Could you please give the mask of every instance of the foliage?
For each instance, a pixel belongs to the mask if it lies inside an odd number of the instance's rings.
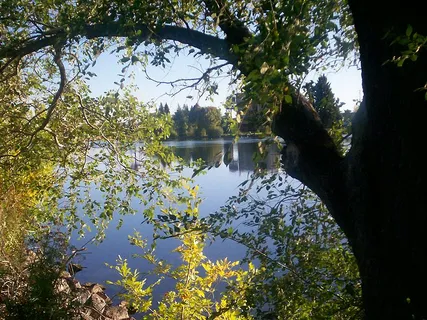
[[[66,240],[63,234],[57,232],[53,234],[46,234],[36,239],[31,239],[31,245],[35,251],[31,251],[31,256],[28,252],[19,265],[14,265],[7,261],[3,261],[0,265],[0,282],[1,294],[0,317],[7,319],[39,319],[64,320],[73,319],[76,315],[78,303],[73,302],[73,293],[59,290],[61,285],[60,280],[60,275],[65,266],[67,258],[63,255],[66,250]]]
[[[210,127],[219,127],[221,122],[221,113],[219,109],[215,107],[208,107],[202,109],[202,116],[199,117],[199,121],[198,126],[199,128],[202,127],[206,129]]]
[[[141,256],[153,264],[153,270],[148,274],[155,275],[160,278],[153,284],[145,286],[146,279],[140,280],[140,273],[136,270],[130,270],[126,261],[119,257],[117,266],[113,267],[121,274],[122,279],[112,283],[125,289],[125,293],[120,295],[136,310],[145,314],[144,319],[250,319],[241,312],[248,308],[246,298],[241,294],[247,290],[256,271],[251,264],[249,272],[235,267],[240,263],[227,261],[227,259],[212,262],[203,255],[204,242],[201,235],[189,232],[179,238],[183,244],[175,249],[181,256],[182,264],[174,268],[162,260],[158,260],[151,252],[146,250],[143,244],[141,248],[146,252]],[[152,289],[161,282],[165,277],[176,281],[175,290],[165,293],[157,308],[152,308]],[[137,242],[142,243],[139,235],[130,238],[133,244]],[[226,283],[228,290],[221,293],[217,288]]]
[[[219,109],[215,107],[210,107],[202,108],[197,104],[189,109],[185,104],[183,108],[178,107],[177,110],[173,116],[174,127],[179,137],[208,137],[213,138],[221,136],[223,132],[221,132],[220,127],[222,119],[221,113]]]
[[[207,132],[205,128],[200,128],[202,129],[198,129],[196,132],[196,136],[202,138],[206,138],[207,136]]]
[[[197,230],[199,226],[193,225],[191,230],[183,230],[181,234],[176,223],[174,228],[181,243],[174,251],[180,254],[182,264],[174,267],[165,261],[156,258],[153,251],[146,248],[147,243],[138,232],[129,237],[130,243],[139,247],[143,250],[143,254],[135,255],[145,259],[153,265],[152,271],[146,273],[145,276],[154,275],[159,279],[154,284],[146,285],[146,278],[141,279],[141,274],[136,270],[131,271],[126,260],[119,258],[116,266],[112,267],[117,270],[122,279],[112,283],[123,288],[126,292],[120,295],[136,310],[145,314],[144,319],[250,319],[250,315],[244,315],[249,308],[244,293],[251,286],[251,280],[258,272],[250,262],[249,270],[245,271],[241,268],[237,268],[239,262],[230,262],[227,258],[214,262],[207,260],[203,253],[206,234]],[[176,283],[175,290],[165,293],[157,308],[152,307],[152,296],[153,288],[165,278],[173,279]],[[194,204],[190,204],[185,211],[198,212],[197,205],[200,201],[194,189],[188,189],[193,198]],[[227,290],[222,292],[216,287],[221,287],[221,283],[227,285]]]
[[[32,216],[39,224],[53,223],[64,224],[82,231],[89,227],[89,223],[99,229],[99,236],[103,236],[103,230],[115,214],[133,213],[135,209],[130,206],[130,198],[138,197],[146,206],[145,212],[147,219],[153,219],[153,208],[172,196],[169,189],[179,185],[182,177],[172,180],[164,170],[164,164],[172,164],[173,154],[162,145],[161,141],[169,136],[170,118],[166,115],[158,117],[150,112],[149,107],[140,103],[127,90],[119,97],[114,91],[97,98],[89,98],[87,87],[80,85],[79,94],[71,86],[58,104],[62,107],[52,114],[48,126],[38,131],[41,119],[33,118],[28,126],[26,117],[31,117],[34,104],[19,102],[20,96],[14,96],[12,103],[20,103],[26,110],[20,122],[15,121],[16,115],[5,105],[1,105],[5,111],[5,122],[15,120],[14,128],[7,124],[2,128],[13,131],[9,140],[1,145],[4,151],[14,155],[4,155],[0,160],[8,175],[4,177],[9,184],[18,174],[19,168],[37,169],[36,164],[54,168],[49,179],[40,181],[49,182],[52,188],[41,188],[49,191],[41,214]],[[90,197],[90,189],[97,187],[104,195],[104,199],[101,203]],[[23,129],[35,134],[34,138],[25,136]],[[25,143],[26,139],[30,141],[35,138],[38,143]],[[143,145],[135,146],[135,141],[144,141]],[[83,209],[85,213],[84,218],[77,212]],[[42,103],[40,107],[42,114],[45,107]],[[54,136],[45,130],[54,130]],[[62,203],[60,207],[56,206],[60,198]],[[131,169],[135,161],[138,168]],[[24,143],[13,144],[18,139]],[[29,192],[32,186],[26,185]],[[20,145],[21,149],[13,150]],[[129,151],[136,148],[135,153]]]
[[[188,129],[189,123],[188,115],[189,111],[187,106],[184,106],[183,110],[179,105],[176,111],[173,116],[174,126],[175,129],[179,137],[186,137],[188,133]]]
[[[160,280],[157,281],[157,283],[150,285],[145,288],[144,287],[146,280],[139,280],[140,276],[139,271],[135,270],[132,271],[129,267],[126,259],[122,259],[119,254],[117,261],[117,266],[109,266],[115,269],[120,275],[121,279],[114,282],[108,281],[107,283],[116,285],[121,287],[126,291],[120,295],[125,301],[129,302],[131,308],[139,312],[146,312],[150,307],[152,303],[152,299],[151,296],[153,288]]]
[[[349,131],[351,131],[351,124],[353,119],[354,113],[349,110],[344,110],[344,112],[342,114],[343,123],[344,127],[348,128]]]
[[[218,212],[184,227],[178,215],[164,215],[161,220],[169,222],[171,235],[182,243],[175,251],[181,254],[182,265],[175,267],[162,260],[156,259],[153,250],[146,248],[147,243],[138,233],[130,238],[131,244],[141,247],[144,253],[139,256],[153,264],[153,270],[144,274],[129,269],[127,261],[119,259],[115,268],[122,277],[116,284],[127,290],[122,296],[149,319],[193,318],[229,319],[232,313],[236,318],[313,319],[361,319],[361,286],[356,263],[345,237],[318,198],[309,190],[278,174],[267,174],[260,172],[241,184],[238,195],[232,197]],[[238,263],[225,260],[214,262],[207,261],[203,254],[205,239],[209,234],[239,243],[247,247],[247,255],[241,265],[249,264],[248,272],[236,267]],[[175,290],[167,292],[156,309],[152,305],[152,291],[165,277],[176,280]],[[185,212],[197,212],[198,199],[193,189],[188,189],[195,203],[189,204]],[[217,280],[228,283],[227,290],[214,296]],[[146,285],[146,278],[153,275],[158,279],[154,284]],[[220,315],[221,310],[227,312]]]
[[[318,79],[316,83],[312,81],[306,84],[305,87],[309,98],[312,103],[314,108],[318,113],[323,124],[327,128],[331,128],[335,122],[341,120],[340,108],[343,104],[339,102],[339,99],[336,99],[332,91],[330,84],[327,80],[326,76],[322,74]]]
[[[344,124],[344,120],[340,120],[333,123],[331,128],[327,131],[330,135],[336,146],[338,152],[343,155],[348,151],[348,145],[344,145],[346,137],[347,139],[351,129],[352,128],[345,127]]]
[[[172,84],[179,88],[179,83],[215,94],[217,86],[213,76],[226,65],[217,63],[220,58],[233,66],[232,80],[241,79],[246,105],[268,106],[261,112],[269,123],[283,101],[292,101],[291,86],[300,83],[306,73],[335,53],[345,56],[354,46],[354,35],[346,1],[334,0],[320,2],[316,0],[284,2],[210,1],[118,1],[92,0],[83,2],[69,1],[35,1],[7,0],[0,3],[0,51],[0,135],[7,138],[0,143],[0,166],[5,173],[1,182],[2,194],[10,195],[9,186],[33,170],[50,169],[49,192],[45,196],[47,185],[40,185],[44,199],[39,215],[35,215],[36,225],[64,225],[82,232],[91,225],[98,229],[99,239],[112,216],[136,213],[129,200],[137,197],[144,208],[144,220],[154,226],[153,238],[177,236],[182,240],[181,253],[183,265],[167,271],[177,280],[176,291],[167,295],[152,316],[175,319],[178,313],[182,319],[198,316],[233,318],[246,317],[245,308],[256,305],[256,314],[275,313],[279,316],[300,318],[357,315],[358,287],[356,270],[344,239],[321,205],[301,191],[296,192],[302,202],[284,209],[275,203],[268,212],[267,202],[250,202],[251,210],[234,210],[234,205],[242,206],[250,197],[245,189],[226,206],[223,215],[211,215],[213,220],[198,222],[198,199],[181,173],[183,166],[160,142],[170,136],[172,122],[164,107],[159,114],[152,113],[152,106],[139,102],[131,93],[133,88],[125,82],[137,66],[145,70],[148,64],[164,68],[177,54],[206,55],[211,65],[198,79],[178,80]],[[258,259],[261,266],[259,275],[253,267],[247,274],[228,261],[212,263],[203,258],[204,236],[188,230],[211,233],[239,241],[250,248],[248,259]],[[209,128],[221,127],[221,116],[218,109],[194,107],[179,109],[173,117],[178,136],[206,135]],[[104,52],[115,54],[123,67],[116,83],[118,88],[99,97],[92,97],[86,81],[97,76],[92,72],[98,56]],[[126,261],[119,261],[117,269],[124,278],[119,284],[128,290],[128,298],[139,310],[147,310],[148,304],[140,299],[152,292],[138,277],[139,273],[129,270]],[[276,200],[280,205],[287,197],[282,180],[275,189],[276,178],[266,177],[257,191],[265,190],[268,200]],[[220,275],[229,287],[218,302],[211,299],[213,284]],[[254,228],[254,233],[221,227],[243,218],[251,217],[245,224]],[[102,202],[92,199],[89,192],[96,187],[102,194]],[[343,293],[347,285],[355,292],[355,296]],[[40,187],[36,182],[27,188],[31,193]],[[158,274],[167,273],[156,262]],[[34,297],[31,285],[28,297]],[[34,306],[34,312],[44,312]],[[206,274],[201,277],[200,266]],[[293,290],[282,290],[285,285]]]
[[[170,111],[169,107],[167,103],[163,106],[163,105],[161,102],[158,109],[159,114],[170,114]]]
[[[398,67],[402,67],[405,61],[409,59],[413,62],[417,61],[419,53],[426,45],[427,41],[427,37],[418,33],[419,32],[414,31],[412,26],[408,24],[405,34],[401,35],[390,34],[386,35],[390,38],[395,37],[391,43],[391,45],[397,44],[406,49],[402,51],[400,56],[394,56],[391,60],[391,62],[395,62]]]
[[[361,318],[361,286],[356,263],[346,239],[324,206],[311,191],[277,174],[258,175],[254,174],[250,179],[242,183],[237,196],[233,196],[219,212],[210,216],[206,221],[216,234],[247,246],[248,250],[245,261],[259,261],[258,272],[246,294],[247,302],[252,306],[257,318],[292,319],[338,319]]]
[[[232,117],[231,112],[227,111],[226,112],[222,117],[221,120],[221,127],[223,131],[224,134],[231,134],[234,120]]]
[[[220,127],[210,127],[207,129],[207,133],[208,137],[213,138],[219,138],[221,137],[223,133],[223,129]]]

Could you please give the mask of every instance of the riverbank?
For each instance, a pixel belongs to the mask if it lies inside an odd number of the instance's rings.
[[[122,301],[117,305],[113,305],[112,300],[105,292],[105,286],[95,283],[88,283],[82,284],[67,272],[63,271],[59,279],[58,280],[56,289],[60,295],[64,293],[69,296],[72,303],[76,303],[78,316],[85,320],[96,320],[100,319],[107,320],[135,320],[135,318],[130,317],[126,302]]]
[[[114,306],[113,301],[105,292],[106,288],[101,284],[88,282],[83,284],[74,276],[75,268],[71,268],[70,272],[61,269],[58,264],[51,264],[45,256],[27,249],[21,264],[15,265],[4,259],[0,259],[0,319],[66,319],[75,320],[79,319],[90,320],[135,320],[131,315],[127,304],[124,300]],[[78,266],[69,263],[68,267]]]

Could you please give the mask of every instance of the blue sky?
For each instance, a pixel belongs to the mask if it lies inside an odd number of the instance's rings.
[[[218,80],[219,87],[218,92],[219,94],[212,97],[213,101],[204,96],[200,97],[199,92],[193,89],[186,90],[174,96],[170,96],[174,89],[169,85],[159,85],[154,82],[147,79],[141,67],[135,66],[131,69],[135,75],[134,80],[126,79],[125,85],[133,82],[138,88],[134,94],[144,102],[152,101],[158,105],[168,103],[173,112],[178,105],[188,104],[189,106],[193,105],[197,102],[202,106],[213,106],[220,107],[228,95],[232,94],[232,89],[229,84],[230,79],[225,75]],[[328,70],[321,72],[313,72],[307,77],[307,81],[311,80],[315,80],[323,73],[326,75],[336,97],[345,104],[342,110],[347,109],[352,110],[355,106],[354,100],[361,100],[363,96],[361,84],[361,77],[360,70],[354,67],[350,68],[343,68],[339,70]],[[149,76],[159,81],[170,81],[178,79],[196,77],[201,74],[200,70],[209,67],[209,61],[203,56],[196,59],[182,55],[172,60],[172,64],[164,68],[150,66],[147,70]],[[119,87],[113,82],[119,82],[121,78],[118,74],[121,73],[122,65],[118,63],[118,58],[111,54],[105,53],[99,57],[95,66],[89,70],[98,75],[89,82],[93,95],[99,95],[111,89],[116,89]],[[187,98],[191,96],[194,98]]]

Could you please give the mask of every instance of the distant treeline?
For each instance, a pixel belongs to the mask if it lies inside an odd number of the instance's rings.
[[[173,123],[173,127],[171,131],[171,138],[217,138],[223,136],[221,135],[231,133],[230,129],[231,117],[229,113],[222,115],[220,109],[216,107],[202,107],[197,104],[190,108],[187,104],[182,107],[179,105],[176,111],[171,117]],[[158,113],[163,114],[170,114],[170,110],[168,104],[162,105],[161,103],[158,109]]]
[[[225,134],[231,134],[231,127],[233,122],[231,113],[228,111],[222,116],[220,109],[212,106],[208,107],[202,107],[197,104],[191,107],[184,104],[182,108],[180,105],[171,117],[173,123],[170,138],[218,138]],[[326,76],[321,75],[316,82],[311,81],[304,86],[305,92],[307,97],[319,115],[325,127],[330,128],[335,124],[339,123],[346,128],[349,129],[354,112],[347,110],[340,112],[340,108],[344,105],[336,98],[332,91],[330,84],[327,80]],[[248,108],[239,126],[240,133],[256,133],[261,130],[267,121],[264,109],[259,105],[254,104]],[[156,111],[160,114],[166,114],[170,115],[170,107],[161,103]],[[237,105],[229,105],[229,109],[234,109]]]

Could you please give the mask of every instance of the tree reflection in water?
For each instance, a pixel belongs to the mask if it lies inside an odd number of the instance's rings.
[[[254,171],[257,167],[265,168],[269,171],[277,171],[277,165],[280,154],[279,148],[274,144],[269,145],[267,156],[262,160],[254,161],[254,156],[257,151],[259,139],[241,138],[236,144],[229,140],[220,139],[214,140],[167,141],[165,144],[171,147],[175,155],[183,159],[187,164],[198,159],[202,159],[208,166],[215,166],[224,165],[228,167],[230,172],[237,172],[242,173]]]

